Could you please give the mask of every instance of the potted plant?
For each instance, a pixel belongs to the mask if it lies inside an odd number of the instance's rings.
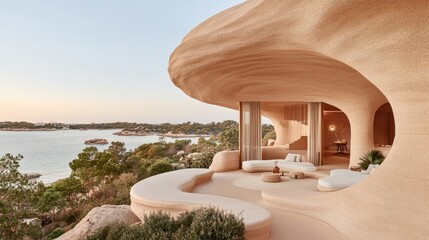
[[[366,170],[370,164],[380,164],[384,161],[385,157],[380,151],[376,150],[372,150],[368,152],[358,159],[362,162],[359,163],[359,166],[362,168],[360,169]]]

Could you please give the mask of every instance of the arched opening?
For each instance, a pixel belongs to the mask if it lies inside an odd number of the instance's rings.
[[[323,103],[323,136],[322,140],[323,144],[323,165],[333,165],[344,164],[348,165],[350,160],[350,153],[351,149],[350,145],[351,139],[351,129],[350,122],[346,114],[340,109],[327,103]]]
[[[390,103],[386,103],[378,108],[374,116],[373,133],[374,142],[375,146],[383,147],[387,146],[387,147],[392,145],[395,137],[395,122],[392,109]]]

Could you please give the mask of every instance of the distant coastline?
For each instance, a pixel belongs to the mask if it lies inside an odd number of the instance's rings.
[[[210,137],[213,135],[203,134],[195,134],[173,133],[170,132],[166,133],[162,133],[152,132],[150,133],[134,131],[124,130],[117,132],[113,133],[113,135],[124,136],[147,136],[156,135],[160,137],[181,138],[191,138],[202,137],[207,138],[205,137]],[[11,132],[42,131],[61,131],[76,130],[83,131],[88,129],[66,129],[44,128],[37,128],[33,129],[27,128],[0,128],[0,131]],[[107,129],[92,129],[95,130],[109,130]]]
[[[133,131],[128,130],[124,130],[119,132],[113,133],[114,135],[123,136],[147,136],[156,135],[160,137],[179,138],[186,138],[205,137],[211,137],[211,135],[203,134],[194,134],[174,133],[170,133],[172,132],[164,133],[151,132],[149,133],[145,132]]]
[[[36,128],[32,129],[28,128],[0,128],[0,131],[56,131],[67,130],[71,130],[69,129],[63,129],[47,128]]]
[[[0,131],[20,132],[31,131],[54,131],[77,130],[81,131],[92,130],[117,130],[112,134],[119,136],[158,136],[160,139],[164,137],[175,138],[196,138],[201,137],[206,138],[217,135],[224,130],[226,126],[232,126],[237,124],[235,121],[229,120],[222,122],[212,122],[205,124],[193,122],[187,122],[175,124],[169,123],[152,124],[146,123],[124,122],[98,123],[87,123],[73,124],[57,122],[50,122],[46,123],[42,122],[34,123],[22,121],[6,121],[0,122]]]
[[[193,134],[173,133],[167,133],[163,134],[157,134],[157,135],[162,137],[179,138],[184,138],[205,137],[211,137],[211,135],[201,134]]]

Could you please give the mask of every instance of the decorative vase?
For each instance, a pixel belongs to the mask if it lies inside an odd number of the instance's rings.
[[[274,161],[273,175],[274,174],[279,174],[280,170],[278,166],[277,167],[278,161]]]

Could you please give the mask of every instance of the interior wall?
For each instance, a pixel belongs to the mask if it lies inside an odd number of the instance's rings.
[[[395,135],[395,124],[392,109],[389,103],[386,103],[379,108],[375,114],[374,119],[374,144],[378,146],[383,145],[392,145]]]
[[[350,123],[345,113],[341,112],[324,112],[324,128],[323,126],[324,132],[324,150],[335,150],[336,148],[335,141],[340,140],[346,139],[348,141],[347,148],[350,150],[351,132]]]
[[[307,150],[307,136],[308,132],[307,119],[307,103],[287,102],[261,102],[261,111],[267,118],[271,119],[275,129],[276,136],[275,146],[285,146],[289,149],[298,150]]]

